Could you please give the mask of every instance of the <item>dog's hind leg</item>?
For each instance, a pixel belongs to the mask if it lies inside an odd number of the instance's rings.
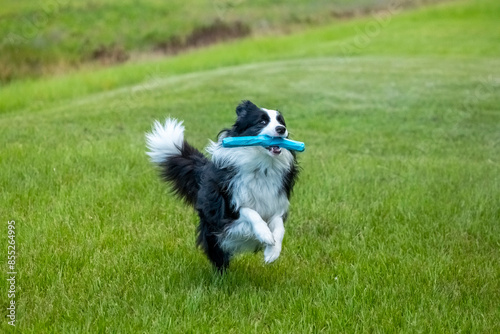
[[[218,270],[221,274],[228,268],[231,254],[225,251],[220,247],[218,237],[211,232],[201,229],[200,228],[197,243],[201,247],[211,262]]]
[[[221,249],[218,242],[218,238],[213,235],[208,237],[207,238],[207,243],[208,247],[207,248],[206,253],[209,259],[218,270],[222,274],[228,268],[230,260],[230,254]]]

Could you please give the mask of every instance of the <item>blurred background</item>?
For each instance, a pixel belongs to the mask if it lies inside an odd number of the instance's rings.
[[[108,0],[73,1],[69,0],[27,1],[2,0],[0,11],[0,83],[4,84],[14,80],[62,72],[90,64],[110,65],[138,59],[182,52],[192,48],[249,36],[286,34],[313,26],[347,20],[390,9],[399,11],[406,8],[416,7],[439,0],[379,0],[375,1],[361,0],[266,1],[232,0],[193,0],[189,1],[175,0],[126,0],[122,1]]]

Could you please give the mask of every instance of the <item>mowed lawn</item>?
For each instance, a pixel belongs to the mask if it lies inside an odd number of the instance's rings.
[[[19,82],[0,90],[0,183],[0,216],[4,223],[3,249],[7,248],[7,221],[16,220],[17,281],[15,329],[2,320],[0,331],[26,333],[354,333],[496,333],[500,331],[500,36],[497,28],[500,6],[495,0],[449,3],[385,17],[384,23],[374,17],[314,29],[295,35],[249,39],[170,58],[36,81]],[[155,120],[171,116],[184,120],[187,140],[200,149],[234,121],[236,103],[247,98],[262,106],[282,110],[293,139],[306,142],[306,151],[297,156],[303,169],[293,195],[282,255],[275,264],[265,266],[262,253],[237,256],[225,276],[218,275],[195,245],[196,214],[169,193],[146,156],[144,134]],[[1,280],[1,308],[7,314],[7,280]],[[0,263],[6,277],[7,256],[5,251]]]

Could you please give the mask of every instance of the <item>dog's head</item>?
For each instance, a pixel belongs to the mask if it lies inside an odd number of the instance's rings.
[[[288,133],[284,119],[279,111],[262,108],[260,108],[250,101],[244,100],[236,108],[237,119],[231,130],[231,136],[245,136],[268,135],[274,137],[288,138]],[[279,155],[282,150],[278,147],[269,147],[267,149],[271,155]]]
[[[274,137],[288,138],[288,133],[284,119],[279,111],[262,108],[260,108],[250,101],[244,100],[236,108],[237,119],[230,132],[230,136],[245,136],[268,135]],[[278,147],[269,147],[267,149],[271,155],[279,155],[282,150]]]

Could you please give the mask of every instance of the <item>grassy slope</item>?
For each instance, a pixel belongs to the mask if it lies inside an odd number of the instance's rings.
[[[19,261],[18,328],[24,332],[74,332],[78,331],[149,332],[243,332],[498,332],[500,290],[499,247],[500,149],[499,36],[494,28],[500,7],[494,0],[448,5],[398,15],[363,47],[351,47],[372,19],[317,29],[299,35],[243,41],[156,62],[136,64],[90,73],[79,73],[42,82],[21,83],[0,92],[3,113],[0,117],[1,147],[2,220],[15,219],[18,225]],[[262,105],[283,109],[295,139],[306,141],[307,151],[299,156],[304,170],[295,192],[282,257],[270,267],[262,264],[261,254],[236,257],[229,274],[222,279],[213,273],[201,252],[193,250],[196,216],[178,201],[160,184],[144,153],[143,135],[153,120],[169,114],[185,120],[188,139],[199,148],[233,120],[234,104],[246,97]]]
[[[109,90],[143,81],[190,72],[217,68],[222,66],[237,65],[272,60],[324,56],[345,56],[369,54],[410,56],[421,55],[460,57],[496,57],[500,52],[500,37],[496,34],[498,5],[490,3],[486,5],[480,1],[456,7],[449,4],[442,4],[435,10],[426,10],[402,14],[402,18],[397,20],[391,14],[378,25],[376,18],[316,29],[297,35],[290,36],[248,39],[227,45],[214,46],[206,50],[193,51],[187,55],[160,60],[127,65],[105,70],[81,72],[45,80],[42,86],[37,80],[17,82],[2,88],[0,92],[0,113],[25,108],[32,110],[44,109],[51,102]],[[439,8],[450,8],[444,16]],[[372,38],[366,39],[366,30]]]
[[[208,26],[219,19],[229,23],[239,21],[254,31],[263,31],[287,28],[294,25],[303,25],[331,20],[333,12],[344,12],[360,7],[369,9],[387,5],[388,0],[378,1],[375,6],[366,0],[347,1],[345,0],[283,1],[207,0],[192,0],[188,2],[179,0],[169,0],[167,7],[162,0],[124,1],[110,0],[88,1],[49,0],[43,2],[29,1],[4,0],[0,9],[0,82],[54,72],[62,72],[92,60],[94,52],[105,49],[123,57],[140,52],[152,52],[159,44],[168,42],[175,38],[182,39],[197,28]]]

